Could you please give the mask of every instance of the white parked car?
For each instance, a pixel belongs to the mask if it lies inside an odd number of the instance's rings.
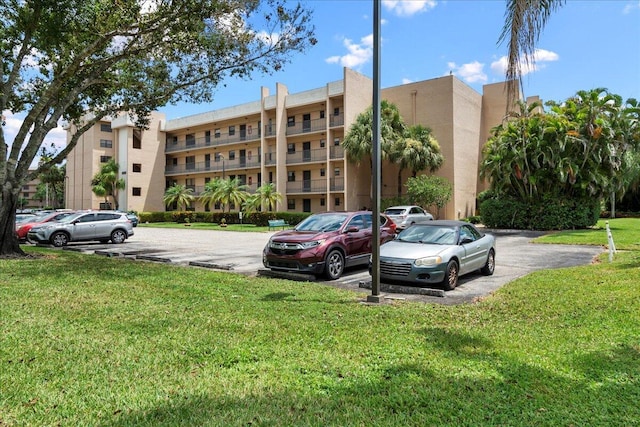
[[[433,216],[421,207],[413,205],[408,205],[406,206],[395,206],[387,208],[384,213],[392,219],[396,225],[398,232],[416,223],[421,223],[433,220]]]
[[[97,240],[103,243],[110,241],[117,244],[122,243],[134,234],[132,223],[125,213],[113,211],[86,211],[70,215],[58,221],[35,226],[28,231],[27,238],[32,242],[49,243],[57,247],[65,246],[69,241],[88,241]]]

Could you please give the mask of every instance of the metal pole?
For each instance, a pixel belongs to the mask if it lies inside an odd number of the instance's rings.
[[[372,279],[372,294],[367,297],[367,302],[379,303],[383,300],[380,291],[380,276],[379,261],[380,239],[380,189],[381,161],[380,144],[381,138],[380,123],[381,119],[380,108],[380,31],[381,25],[380,20],[381,4],[381,0],[373,0],[373,44],[373,117],[372,136],[373,134],[372,149],[372,193],[373,197],[372,204],[372,215],[373,219],[372,230],[372,269],[371,273]]]

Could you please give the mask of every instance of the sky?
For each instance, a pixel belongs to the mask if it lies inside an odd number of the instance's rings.
[[[381,2],[381,88],[435,78],[452,73],[481,94],[483,85],[504,81],[507,45],[497,43],[504,23],[506,4],[504,0],[390,0]],[[632,98],[640,99],[640,0],[569,0],[551,16],[539,39],[535,66],[522,77],[524,96],[538,96],[543,100],[563,101],[581,90],[605,88],[625,99]],[[278,82],[287,86],[290,94],[318,88],[343,77],[343,67],[347,67],[373,78],[373,2],[369,0],[302,0],[303,5],[312,10],[318,43],[303,54],[296,54],[282,70],[269,75],[255,75],[249,80],[229,79],[214,92],[214,101],[209,104],[183,103],[162,108],[168,119],[181,117],[258,100],[261,87],[267,87],[273,93]],[[21,122],[20,117],[6,111],[5,137],[11,142]],[[47,144],[64,145],[65,132],[58,127],[45,140]]]

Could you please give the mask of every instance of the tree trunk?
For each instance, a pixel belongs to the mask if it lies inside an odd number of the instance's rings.
[[[18,196],[7,190],[3,190],[0,206],[0,256],[24,256],[26,255],[20,247],[18,239],[15,232],[16,209],[18,205]]]

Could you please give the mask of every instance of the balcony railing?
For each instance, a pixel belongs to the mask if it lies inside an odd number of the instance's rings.
[[[304,150],[292,153],[287,153],[286,162],[287,164],[302,163],[324,161],[326,161],[326,149],[320,148],[322,149]]]
[[[287,194],[306,193],[313,193],[326,192],[327,185],[325,179],[319,179],[317,180],[306,180],[291,182],[287,182],[286,188]]]
[[[342,114],[336,115],[331,115],[330,118],[330,127],[333,127],[340,126],[344,125],[344,114],[340,113]]]
[[[323,117],[322,119],[304,120],[300,123],[296,123],[292,125],[287,125],[286,135],[293,135],[311,132],[315,132],[322,131],[326,129],[326,121]]]
[[[165,175],[173,175],[189,173],[213,172],[234,170],[237,169],[243,169],[256,168],[260,167],[260,157],[256,156],[256,160],[241,159],[197,162],[180,165],[165,165]]]
[[[344,178],[342,177],[335,177],[330,179],[330,191],[344,191]]]
[[[341,145],[335,146],[335,145],[330,147],[330,158],[333,159],[343,159],[344,157],[344,149]]]
[[[264,164],[268,166],[271,165],[275,165],[276,163],[276,154],[274,153],[265,153],[264,156]]]
[[[165,147],[165,153],[186,150],[190,150],[231,144],[241,142],[260,140],[260,134],[258,133],[247,134],[247,133],[238,132],[234,135],[220,134],[219,138],[214,135],[180,141],[167,141]]]

